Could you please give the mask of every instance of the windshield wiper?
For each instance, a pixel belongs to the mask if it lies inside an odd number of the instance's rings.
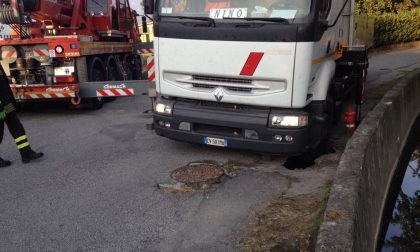
[[[169,18],[186,19],[198,20],[202,21],[206,21],[211,25],[214,27],[216,27],[216,23],[214,19],[209,17],[198,17],[182,16],[160,16],[162,17]]]
[[[243,18],[236,18],[226,17],[222,19],[233,20],[238,20],[255,21],[253,20],[260,21],[265,21],[270,22],[283,23],[290,24],[289,20],[284,18],[267,18],[261,17]]]

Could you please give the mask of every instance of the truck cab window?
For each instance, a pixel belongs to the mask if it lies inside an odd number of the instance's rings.
[[[108,12],[107,10],[108,0],[88,0],[87,3],[87,11],[90,13],[98,14],[102,13],[106,13]]]
[[[331,8],[331,0],[322,0],[320,1],[320,5],[319,18],[321,19],[325,19],[329,16],[328,15]]]
[[[231,4],[230,1],[215,1],[207,0],[205,4],[205,6],[204,11],[208,12],[209,11],[212,9],[223,9],[232,7],[229,5]]]
[[[238,19],[243,18],[283,18],[290,19],[303,18],[309,15],[311,4],[311,0],[230,0],[159,0],[159,14],[163,16],[178,15],[194,17],[210,17],[215,19],[234,18]]]
[[[272,4],[269,8],[270,14],[272,16],[286,18],[295,18],[307,16],[309,14],[311,2],[310,0],[283,0],[281,1],[277,1]]]
[[[127,7],[128,5],[126,1],[128,0],[120,0],[120,16],[125,18],[125,17],[129,16],[127,14]]]
[[[112,25],[112,29],[117,30],[118,30],[119,27],[118,22],[117,7],[116,0],[112,0],[111,3],[111,17]]]

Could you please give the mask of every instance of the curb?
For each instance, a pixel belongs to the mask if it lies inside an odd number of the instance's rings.
[[[367,115],[360,126],[348,142],[337,169],[326,211],[317,238],[316,251],[361,251],[365,252],[376,251],[383,211],[391,182],[402,152],[405,147],[411,129],[420,113],[420,71],[415,71],[389,91],[385,95],[372,111]]]

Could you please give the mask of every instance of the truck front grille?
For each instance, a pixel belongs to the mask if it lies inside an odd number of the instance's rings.
[[[281,92],[286,90],[287,86],[286,80],[278,79],[265,79],[256,77],[248,78],[241,77],[217,76],[190,74],[168,72],[164,72],[163,75],[164,80],[168,82],[186,89],[198,92],[203,92],[210,93],[219,88],[223,88],[228,93],[234,95],[259,95],[273,92],[274,91]]]
[[[248,92],[246,93],[252,92],[252,79],[237,78],[219,77],[215,76],[193,75],[191,83],[194,88],[207,89],[214,89],[219,87],[223,87],[227,90],[235,92]]]
[[[231,91],[242,92],[251,92],[252,90],[252,88],[234,87],[218,85],[202,84],[193,84],[191,85],[195,88],[208,89],[214,89],[218,87],[222,87],[226,89]]]
[[[246,84],[252,84],[252,80],[248,79],[239,78],[235,78],[217,77],[208,76],[198,75],[194,75],[192,76],[194,80],[208,81],[215,82],[235,83]]]

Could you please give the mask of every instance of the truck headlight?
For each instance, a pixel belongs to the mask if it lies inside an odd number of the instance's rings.
[[[165,115],[172,115],[172,105],[167,105],[163,103],[159,102],[158,101],[155,105],[154,109],[156,113],[162,114]]]
[[[303,127],[308,125],[308,116],[305,115],[303,116],[283,115],[273,115],[271,118],[270,126],[275,127],[284,127],[288,128],[293,127]]]

